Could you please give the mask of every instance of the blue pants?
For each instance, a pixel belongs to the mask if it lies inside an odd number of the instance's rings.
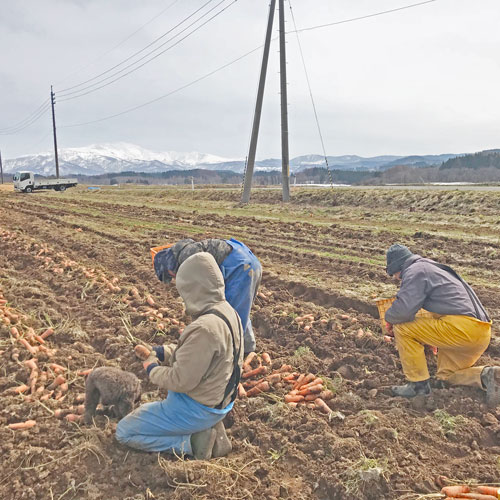
[[[238,313],[240,317],[244,331],[244,352],[247,353],[255,350],[256,344],[250,317],[250,311],[260,283],[262,275],[262,268],[260,262],[247,246],[235,239],[225,240],[233,249],[220,266],[225,282],[225,291],[226,299]]]
[[[166,400],[144,404],[118,422],[116,430],[116,439],[121,443],[136,449],[150,452],[173,451],[178,454],[183,454],[193,455],[190,439],[192,434],[212,427],[224,418],[227,413],[233,408],[233,402],[223,409],[215,409],[202,405],[185,394],[169,392]]]

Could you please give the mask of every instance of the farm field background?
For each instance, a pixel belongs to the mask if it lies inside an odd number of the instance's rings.
[[[390,386],[404,381],[395,346],[383,340],[374,298],[394,296],[398,287],[385,273],[385,250],[394,242],[406,243],[414,252],[453,266],[473,286],[494,321],[492,343],[479,362],[498,364],[500,353],[497,319],[500,315],[500,193],[493,191],[436,189],[428,190],[382,189],[292,190],[292,203],[283,205],[280,190],[254,190],[250,206],[239,206],[240,189],[195,189],[119,186],[90,191],[81,186],[63,193],[19,194],[0,189],[0,292],[23,328],[32,327],[37,335],[52,326],[55,331],[45,345],[57,351],[37,354],[40,366],[56,363],[64,367],[70,390],[60,399],[40,400],[12,393],[12,388],[29,382],[29,370],[21,363],[32,356],[10,335],[11,324],[0,323],[0,448],[4,462],[0,475],[0,497],[7,499],[186,499],[190,498],[399,499],[414,500],[439,491],[434,478],[440,474],[458,481],[499,482],[500,473],[500,409],[487,410],[481,391],[470,388],[435,388],[430,398],[408,401],[390,396]],[[85,385],[79,371],[107,364],[134,372],[143,382],[143,403],[162,396],[148,381],[132,349],[136,339],[153,344],[174,341],[186,319],[175,286],[168,287],[156,280],[148,248],[184,238],[235,238],[245,242],[260,259],[265,274],[252,316],[259,350],[269,352],[276,367],[289,363],[296,371],[317,373],[334,393],[330,416],[308,408],[292,408],[283,403],[284,390],[237,402],[226,422],[234,449],[227,458],[201,462],[130,450],[114,441],[115,419],[102,414],[92,428],[54,418],[55,409],[72,407]],[[11,431],[6,424],[33,419],[38,425],[25,431]],[[145,304],[149,295],[162,311],[163,318],[148,316]],[[315,316],[307,325],[299,325],[294,318],[308,314]],[[428,351],[430,369],[435,369],[434,356]],[[19,349],[19,363],[12,359],[13,350]],[[128,300],[134,286],[139,298]]]

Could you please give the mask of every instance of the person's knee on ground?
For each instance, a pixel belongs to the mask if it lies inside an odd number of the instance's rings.
[[[226,433],[224,423],[221,421],[214,426],[216,433],[216,437],[212,453],[212,458],[217,458],[225,456],[229,454],[232,450],[232,445]]]
[[[192,454],[196,460],[208,460],[212,458],[212,454],[216,437],[216,432],[215,427],[211,427],[211,428],[195,433],[191,435],[191,442]]]

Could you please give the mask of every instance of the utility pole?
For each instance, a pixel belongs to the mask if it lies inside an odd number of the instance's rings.
[[[1,184],[5,183],[4,182],[3,175],[3,167],[2,163],[1,150],[0,152],[0,170],[1,180]]]
[[[54,94],[52,86],[51,87],[51,99],[52,111],[53,131],[54,143],[55,159],[56,173],[56,177],[59,178],[59,164],[58,157],[57,138],[56,131],[55,110],[55,94]]]
[[[284,6],[284,0],[279,0],[279,31],[280,53],[280,77],[281,99],[281,131],[282,153],[282,199],[286,202],[290,200],[289,169],[289,156],[288,133],[287,86],[286,71],[285,27]]]
[[[276,0],[271,0],[270,5],[270,9],[266,34],[265,43],[262,62],[258,90],[252,130],[252,133],[244,182],[244,187],[241,202],[248,203],[250,198],[250,194],[255,161],[255,157],[259,130],[263,99],[268,62],[269,57],[270,45]]]

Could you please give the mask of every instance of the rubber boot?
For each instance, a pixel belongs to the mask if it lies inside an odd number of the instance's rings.
[[[194,458],[198,460],[208,460],[212,457],[212,453],[216,437],[216,432],[214,427],[195,433],[191,435],[191,445]]]
[[[392,389],[393,395],[401,397],[411,398],[415,397],[419,395],[426,395],[430,394],[431,390],[429,382],[429,378],[428,380],[416,382],[408,382],[407,384],[400,386],[393,386]]]
[[[224,425],[222,421],[219,421],[214,427],[216,433],[216,437],[212,453],[212,457],[215,458],[222,457],[228,455],[232,450],[232,446],[230,441],[226,433]]]
[[[491,367],[485,367],[481,374],[481,381],[486,392],[486,402],[489,407],[497,407],[500,403],[500,367],[495,366]]]

